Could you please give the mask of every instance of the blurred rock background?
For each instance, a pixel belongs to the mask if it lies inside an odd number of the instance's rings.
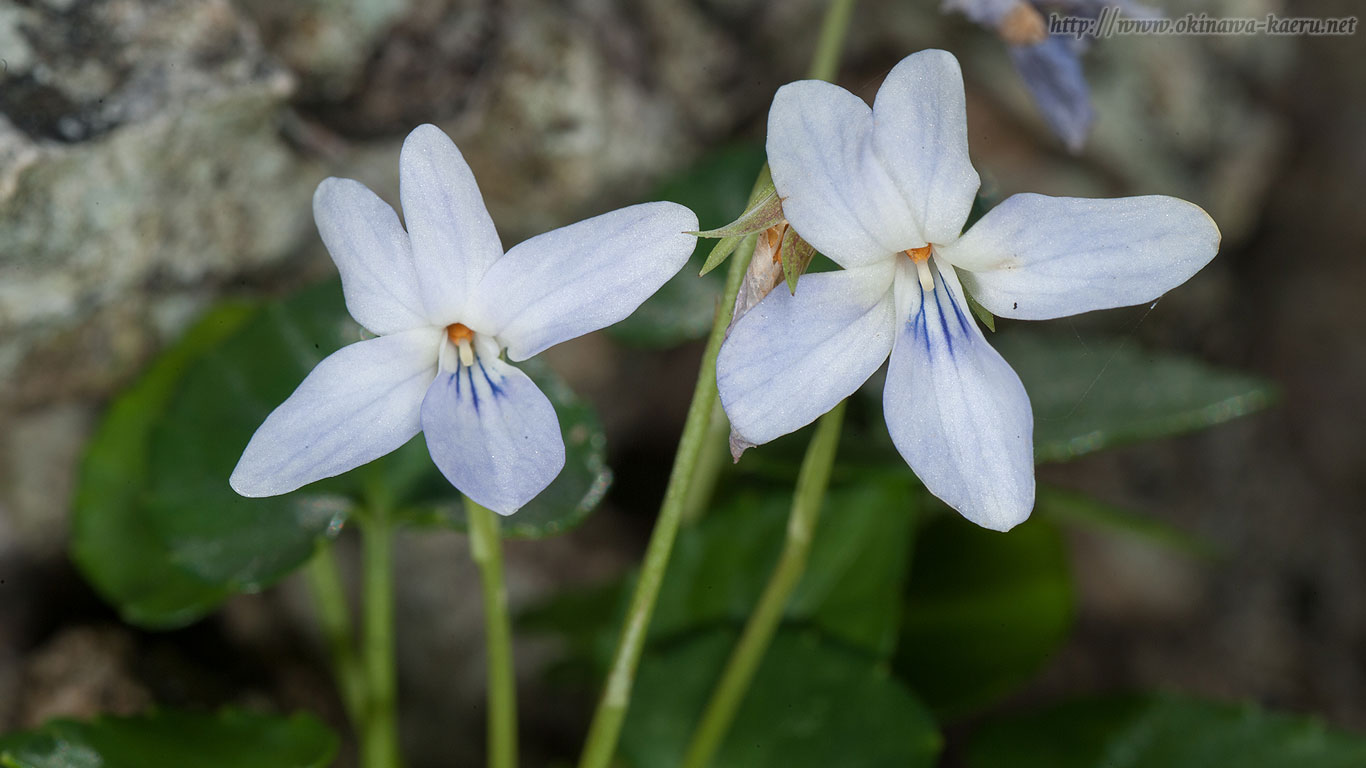
[[[236,600],[218,617],[191,629],[153,636],[119,625],[65,562],[66,520],[75,467],[103,405],[203,308],[222,295],[286,291],[332,269],[311,224],[311,190],[326,175],[354,176],[395,202],[398,144],[416,123],[437,122],[453,136],[472,164],[505,243],[643,198],[657,181],[722,142],[760,139],[772,91],[804,73],[824,3],[799,0],[0,0],[0,731],[55,715],[136,710],[149,703],[263,702],[316,708],[340,722],[298,585]],[[1156,685],[1318,712],[1341,725],[1366,729],[1366,474],[1366,347],[1359,295],[1366,286],[1366,219],[1359,211],[1366,171],[1366,65],[1360,38],[1136,38],[1102,41],[1086,60],[1099,119],[1085,153],[1071,157],[1043,126],[997,39],[930,0],[862,0],[857,7],[840,83],[870,99],[885,72],[909,51],[940,46],[958,54],[966,74],[971,147],[988,195],[1035,191],[1066,195],[1173,194],[1202,204],[1222,226],[1225,246],[1213,265],[1155,307],[1066,321],[1270,376],[1285,387],[1279,408],[1213,432],[1047,467],[1043,475],[1205,535],[1223,547],[1224,557],[1205,564],[1088,536],[1074,540],[1081,602],[1076,636],[1030,694]],[[550,361],[603,411],[620,484],[585,529],[553,541],[510,545],[512,600],[519,605],[566,583],[595,583],[638,558],[681,422],[699,349],[645,353],[592,337],[556,350]],[[400,636],[405,736],[414,766],[472,762],[481,742],[479,609],[462,538],[443,535],[404,539]],[[574,751],[585,713],[535,686],[536,646],[522,651],[528,746],[533,759]],[[1360,10],[1348,1],[1188,0],[1163,4],[1167,14],[1345,16]]]

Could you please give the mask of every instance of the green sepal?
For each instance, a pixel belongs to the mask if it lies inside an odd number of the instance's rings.
[[[784,217],[781,201],[771,181],[751,197],[752,202],[745,212],[733,222],[722,227],[705,231],[690,233],[703,238],[721,238],[708,256],[699,275],[705,275],[724,262],[736,248],[746,235],[764,231],[783,223]]]
[[[706,238],[724,238],[741,236],[769,229],[782,223],[784,219],[781,201],[773,184],[770,182],[754,196],[755,200],[741,216],[731,223],[715,229],[687,233]]]
[[[745,236],[734,236],[720,239],[709,254],[698,276],[704,276],[721,264],[729,257],[743,240]]]
[[[973,296],[965,291],[964,293],[971,311],[981,323],[991,331],[995,333],[995,316],[989,311],[979,304]]]
[[[780,248],[782,267],[787,286],[791,294],[794,295],[799,277],[804,273],[809,266],[816,252],[815,248],[795,233],[794,229],[789,226],[785,231]]]

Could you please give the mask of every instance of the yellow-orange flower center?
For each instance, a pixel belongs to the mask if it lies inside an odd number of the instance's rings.
[[[462,323],[455,323],[447,326],[446,331],[449,340],[458,346],[462,342],[471,342],[474,336],[474,332]]]
[[[926,262],[930,258],[931,252],[931,245],[927,245],[919,248],[909,249],[904,252],[910,259],[914,263],[918,264]]]

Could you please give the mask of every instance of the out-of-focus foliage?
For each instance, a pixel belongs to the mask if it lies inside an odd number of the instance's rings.
[[[838,765],[901,766],[907,768],[932,767],[942,742],[937,729],[925,707],[874,659],[823,639],[820,633],[783,629],[776,634],[728,733],[711,765],[715,768],[825,768]],[[642,662],[631,709],[624,727],[620,755],[633,768],[675,767],[738,634],[732,628],[702,631],[651,647]]]
[[[304,714],[283,717],[228,710],[217,714],[196,714],[166,711],[131,718],[103,718],[87,723],[64,720],[51,721],[34,730],[10,733],[0,737],[0,765],[4,768],[224,768],[323,768],[331,764],[338,748],[338,738],[313,716]]]
[[[1210,766],[1237,766],[1243,768],[1356,768],[1366,764],[1366,738],[1326,728],[1321,722],[1308,718],[1269,713],[1251,706],[1224,704],[1171,695],[1150,695],[1129,697],[1073,700],[1042,711],[1000,719],[985,725],[975,735],[967,751],[966,767],[977,768],[1206,768]]]
[[[233,592],[255,591],[280,579],[308,559],[320,539],[335,535],[352,510],[381,505],[409,523],[464,528],[458,495],[433,466],[421,435],[391,454],[354,471],[279,497],[247,500],[234,493],[226,481],[254,430],[326,354],[361,338],[359,327],[347,316],[339,285],[327,282],[285,300],[260,306],[237,302],[211,311],[115,402],[88,450],[76,500],[73,549],[76,561],[95,587],[132,623],[153,627],[180,626],[202,616]],[[525,507],[504,530],[512,537],[541,537],[571,528],[597,505],[611,477],[603,461],[604,438],[595,414],[543,365],[524,366],[555,405],[566,446],[566,468],[550,487]]]
[[[1154,439],[1210,427],[1267,407],[1275,398],[1275,389],[1269,382],[1251,375],[1224,370],[1189,358],[1146,350],[1127,340],[1088,338],[1051,333],[1013,331],[992,336],[991,341],[1016,370],[1029,393],[1035,416],[1035,453],[1037,462],[1063,460],[1123,443]]]
[[[894,645],[899,625],[902,585],[912,536],[912,511],[917,498],[906,482],[892,480],[831,491],[827,498],[804,575],[787,609],[786,621],[808,625],[876,657],[885,658]],[[659,641],[710,626],[743,623],[757,600],[780,554],[791,499],[784,493],[741,493],[712,511],[701,522],[680,532],[650,628],[650,639]],[[587,657],[578,660],[606,664],[631,582],[625,579],[589,592],[568,593],[527,613],[520,622],[525,629],[559,634],[570,640],[570,646]]]
[[[980,528],[955,515],[940,515],[928,523],[919,535],[905,602],[905,616],[893,668],[941,718],[950,719],[977,712],[1016,689],[1039,671],[1065,639],[1072,620],[1073,596],[1064,543],[1057,529],[1042,519],[1033,519],[1003,534]]]

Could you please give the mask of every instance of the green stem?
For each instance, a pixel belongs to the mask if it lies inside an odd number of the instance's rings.
[[[782,554],[729,659],[685,754],[681,768],[706,768],[723,740],[781,621],[789,598],[804,573],[813,536],[824,500],[839,440],[845,406],[843,400],[820,419],[799,470]]]
[[[711,499],[725,462],[730,455],[729,446],[730,425],[718,397],[714,402],[696,469],[692,478],[682,516],[684,525],[692,525],[702,518]]]
[[[730,258],[725,289],[717,309],[661,509],[647,549],[607,680],[590,726],[578,768],[606,768],[614,754],[631,695],[636,670],[643,649],[650,620],[685,507],[695,483],[694,476],[704,446],[717,393],[715,370],[717,357],[744,274],[753,255],[757,235],[749,235]],[[833,0],[825,16],[811,71],[813,78],[833,79],[852,10],[853,0]],[[750,203],[770,178],[766,164],[752,189]]]
[[[749,235],[730,258],[725,289],[718,305],[663,502],[645,554],[640,573],[602,695],[595,711],[579,764],[580,768],[606,768],[614,753],[629,702],[635,674],[645,641],[648,626],[663,579],[705,438],[713,404],[717,400],[716,360],[739,288],[757,239],[755,235]],[[755,193],[766,183],[768,175],[765,166],[755,186]]]
[[[352,620],[338,564],[330,542],[320,545],[304,571],[316,612],[316,618],[328,648],[339,693],[351,724],[359,733],[364,720],[366,695],[364,672],[356,651]]]
[[[852,15],[854,0],[831,0],[822,21],[819,38],[808,75],[811,79],[832,81],[837,73],[839,61]]]
[[[394,644],[394,626],[393,525],[385,508],[376,506],[361,522],[363,554],[364,635],[364,674],[369,694],[361,738],[363,768],[397,768],[399,761],[396,708],[396,668]]]
[[[515,768],[517,760],[516,692],[510,627],[501,547],[500,522],[497,514],[465,497],[465,508],[469,525],[469,538],[472,557],[479,569],[482,583],[488,669],[487,705],[488,709],[488,767],[493,768]]]

